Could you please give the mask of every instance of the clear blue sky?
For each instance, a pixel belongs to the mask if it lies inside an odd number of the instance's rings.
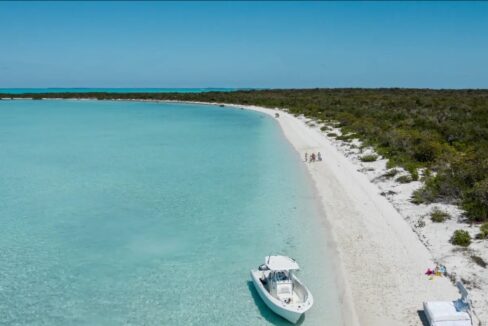
[[[348,2],[344,3],[322,2],[186,2],[182,3],[170,2],[0,2],[0,87],[420,87],[443,88],[488,88],[488,3],[478,2],[405,2]]]

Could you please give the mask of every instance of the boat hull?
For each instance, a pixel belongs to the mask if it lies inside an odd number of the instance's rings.
[[[282,302],[271,296],[264,286],[260,280],[260,272],[252,270],[251,273],[251,277],[254,285],[259,295],[266,305],[275,313],[279,315],[292,323],[296,324],[301,317],[308,309],[303,309],[300,311],[291,308]]]

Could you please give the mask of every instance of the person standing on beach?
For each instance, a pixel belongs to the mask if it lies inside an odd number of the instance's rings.
[[[319,151],[317,154],[317,159],[318,161],[322,161],[321,153]]]
[[[309,153],[305,152],[305,162],[309,161],[308,160],[308,154]]]

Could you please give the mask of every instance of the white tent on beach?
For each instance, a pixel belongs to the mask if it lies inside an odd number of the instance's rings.
[[[432,301],[423,303],[424,311],[430,326],[471,326],[473,325],[471,313],[471,306],[467,291],[461,282],[457,282],[457,286],[459,289],[461,294],[461,298],[455,301]]]

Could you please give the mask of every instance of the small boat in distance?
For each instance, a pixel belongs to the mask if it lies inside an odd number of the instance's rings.
[[[291,322],[296,323],[304,313],[310,309],[313,304],[313,296],[309,291],[294,274],[300,268],[294,259],[284,256],[275,255],[275,256],[265,256],[265,263],[260,266],[258,270],[251,270],[251,277],[255,287],[261,298],[272,311]]]

